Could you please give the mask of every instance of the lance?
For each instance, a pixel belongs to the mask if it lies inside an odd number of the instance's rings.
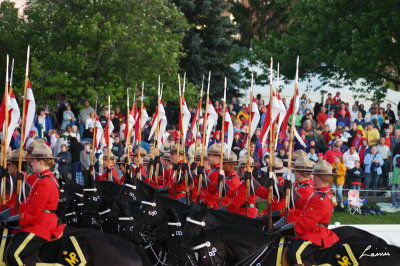
[[[139,169],[136,173],[136,178],[140,178],[141,165],[140,164],[141,155],[140,153],[141,147],[141,143],[142,125],[142,120],[143,110],[144,104],[143,106],[143,101],[144,95],[143,97],[144,86],[144,82],[142,82],[142,86],[141,101],[140,113],[139,124],[139,134],[138,138],[139,140],[138,155],[138,164],[137,168],[139,168]]]
[[[159,149],[160,150],[161,143],[159,143],[159,140],[162,139],[163,136],[159,136],[160,132],[160,118],[161,117],[158,117],[157,124],[158,131],[157,134],[157,146],[156,155],[158,159],[160,155]],[[156,183],[156,187],[158,187],[158,180],[160,165],[159,166],[160,160],[157,160],[155,164],[155,169]],[[159,95],[158,108],[158,115],[159,116],[160,110],[160,105],[162,104],[162,100],[163,84],[161,84],[161,88],[159,90]],[[163,176],[162,178],[164,178]]]
[[[129,155],[130,157],[129,152],[130,138],[130,134],[129,125],[130,127],[129,118],[129,110],[130,112],[129,103],[129,88],[130,90],[129,86],[127,89],[127,93],[126,112],[127,112],[125,126],[125,130],[128,130],[127,139],[125,140],[127,147],[127,163],[128,165],[130,160]]]
[[[195,139],[195,153],[194,157],[196,157],[197,153],[197,139],[200,133],[199,130],[200,122],[201,110],[202,102],[203,90],[204,80],[204,76],[203,74],[202,80],[201,91],[199,103],[199,108],[198,113],[196,118],[193,119],[197,119],[197,123],[196,127],[197,127]]]
[[[211,71],[209,71],[208,84],[207,90],[207,94],[205,108],[205,112],[203,118],[203,137],[202,142],[201,157],[200,164],[203,169],[204,166],[204,151],[207,137],[206,134],[206,122],[208,115],[208,109],[209,95],[210,85],[211,75]],[[198,185],[197,204],[201,203],[200,202],[200,195],[201,191],[202,183],[203,172],[199,172],[201,173],[198,173],[199,180],[198,181]]]
[[[3,156],[3,161],[2,163],[4,168],[7,168],[7,148],[8,128],[9,117],[8,106],[8,99],[9,79],[9,56],[7,53],[6,66],[6,78],[4,95],[5,117],[5,126],[4,126],[2,143],[3,149],[2,148]],[[6,206],[6,175],[5,175],[1,178],[3,178],[3,187],[2,196],[3,210],[5,210]]]
[[[28,80],[29,69],[30,47],[28,44],[27,53],[26,69],[25,76],[24,88],[23,109],[21,127],[20,143],[19,152],[18,171],[20,172],[22,171],[23,149],[23,145],[25,141],[24,136],[25,138],[26,124],[25,126],[26,120],[26,107],[27,89],[29,78]],[[18,214],[19,204],[19,197],[21,189],[21,181],[18,177],[17,182],[16,199],[15,212],[17,214]],[[12,83],[11,81],[11,85],[12,87]]]
[[[183,153],[184,163],[187,164],[186,153],[185,147],[186,143],[186,133],[183,129],[183,125],[182,108],[182,102],[184,99],[185,88],[186,82],[186,73],[185,71],[184,76],[182,91],[182,94],[180,102],[180,109],[182,121],[182,131],[183,146],[182,144],[183,149]],[[190,201],[188,185],[188,172],[186,168],[184,171],[184,172],[186,199],[187,205],[189,205]]]
[[[179,95],[180,111],[179,118],[182,124],[182,104],[181,88],[180,75],[178,72],[178,85]],[[177,165],[179,162],[180,146],[182,130],[181,129],[182,125],[180,125],[179,128],[178,140],[177,144]],[[175,170],[174,181],[174,199],[176,199],[176,190],[178,174],[180,173],[180,169],[176,169],[178,170]]]
[[[298,87],[298,83],[299,63],[299,56],[297,56],[296,69],[295,83],[295,87],[293,99],[292,112],[292,119],[290,131],[289,156],[288,154],[288,167],[287,178],[290,182],[291,176],[291,164],[292,152],[294,133],[294,129],[295,121],[296,113],[295,115],[296,109],[295,111],[296,104],[296,100]],[[286,188],[286,199],[285,214],[284,219],[285,223],[287,222],[287,218],[289,209],[290,191],[290,187],[288,185]]]
[[[247,153],[247,172],[250,172],[250,152],[251,130],[252,112],[253,94],[254,74],[255,73],[252,73],[251,82],[250,100],[250,104],[249,113],[250,111],[248,126]],[[250,179],[246,179],[246,197],[245,212],[246,218],[248,215],[248,207],[250,183]]]
[[[108,96],[108,125],[107,129],[108,139],[108,164],[110,164],[111,150],[111,141],[110,143],[111,138],[110,136],[111,134],[109,128],[110,130],[110,122],[111,124],[110,116],[111,112],[110,103],[110,96]],[[111,177],[112,175],[111,170],[108,174],[108,181],[111,181]],[[110,165],[108,165],[108,168],[110,168]]]
[[[273,182],[272,174],[273,174],[274,149],[273,140],[273,136],[274,134],[272,126],[273,126],[272,116],[273,100],[272,102],[273,96],[273,90],[272,86],[273,80],[273,59],[271,56],[270,71],[270,99],[269,103],[270,111],[270,126],[269,124],[270,132],[269,146],[270,154],[269,175],[269,180],[268,185],[269,183],[268,205],[269,225],[269,229],[273,228],[272,227],[272,202],[273,186],[272,182]]]
[[[227,80],[226,76],[225,78],[224,83],[224,92],[223,113],[222,120],[221,139],[220,159],[220,174],[223,175],[224,175],[223,167],[224,147],[225,124],[226,100]],[[219,195],[218,193],[219,203],[219,207],[221,207],[222,189],[223,183],[221,180],[218,185],[219,185],[219,191],[218,189]],[[228,153],[231,151],[227,151]]]
[[[158,149],[160,144],[158,142],[159,127],[159,123],[160,103],[160,76],[158,76],[158,87],[157,106],[156,125],[156,129],[154,135],[153,147],[152,156],[153,163],[154,161],[156,148],[157,150],[157,155],[158,153]],[[150,167],[149,179],[152,180],[153,172],[154,168],[154,164],[151,164]],[[155,174],[155,179],[156,181],[155,188],[158,189],[158,174]],[[156,147],[157,145],[157,149]]]
[[[97,125],[97,113],[98,95],[96,95],[95,112],[95,118],[93,132],[93,136],[92,141],[93,139],[92,149],[91,160],[91,164],[90,164],[93,169],[92,174],[93,178],[95,178],[94,160],[94,154],[97,147],[97,128],[96,123]]]
[[[130,165],[130,147],[131,139],[132,135],[131,135],[134,128],[132,127],[131,131],[130,129],[129,131],[129,121],[125,124],[128,126],[128,131],[126,143],[127,143],[127,165]],[[133,116],[134,113],[134,108],[136,105],[136,92],[134,89],[134,99],[132,104],[132,108],[131,112]],[[127,111],[128,113],[127,120],[129,120],[129,93],[128,92],[127,107],[128,107]]]

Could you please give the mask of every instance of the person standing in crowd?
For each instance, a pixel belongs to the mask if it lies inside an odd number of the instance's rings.
[[[389,184],[389,176],[388,176],[390,161],[391,156],[390,149],[385,143],[385,138],[381,138],[378,146],[377,147],[377,153],[381,155],[383,159],[384,163],[382,167],[382,186],[385,188],[387,188]]]
[[[394,152],[395,148],[399,146],[400,146],[400,129],[396,129],[394,132],[394,134],[391,138],[391,146],[390,144],[391,150],[391,155],[393,159],[395,155]]]
[[[74,114],[71,110],[71,106],[69,104],[66,106],[66,110],[63,113],[63,120],[61,125],[61,129],[64,130],[66,130],[67,126],[70,125],[72,126],[75,122],[76,119],[75,118]]]
[[[115,135],[114,142],[111,149],[112,153],[118,158],[124,153],[124,146],[120,140],[120,137]]]
[[[343,154],[340,150],[340,144],[339,142],[335,142],[332,149],[327,151],[324,156],[324,159],[329,162],[327,163],[333,164],[335,161],[336,156],[341,155],[339,156],[343,156]]]
[[[365,196],[368,196],[368,190],[370,186],[370,182],[372,181],[372,189],[375,190],[371,193],[374,198],[376,195],[376,188],[377,190],[379,180],[382,173],[382,167],[384,163],[382,156],[379,154],[377,154],[377,147],[373,145],[370,149],[371,153],[370,153],[366,155],[364,160],[365,170],[365,189],[366,191]]]
[[[359,109],[358,111],[358,106],[355,104],[353,104],[352,109],[350,111],[350,118],[351,122],[354,122],[358,117]]]
[[[87,129],[87,125],[88,119],[92,118],[91,117],[91,114],[95,112],[95,111],[90,105],[89,101],[87,100],[84,101],[84,106],[80,112],[78,116],[78,121],[79,131],[80,135],[83,135],[84,130]]]
[[[330,112],[329,117],[324,124],[329,126],[329,131],[332,133],[336,131],[337,120],[334,115],[334,112]]]
[[[110,119],[114,127],[113,132],[115,134],[119,134],[120,130],[120,121],[118,117],[116,116],[115,115],[115,111],[113,110],[111,110],[110,117]]]
[[[359,160],[356,160],[355,163],[355,167],[348,171],[346,171],[347,177],[350,181],[351,185],[351,189],[353,189],[359,191],[360,191],[361,185],[362,180],[365,178],[364,172],[362,168]]]
[[[392,185],[392,207],[395,208],[400,208],[400,157],[397,157],[396,160],[396,164],[393,170],[392,176],[390,181]]]
[[[385,112],[386,113],[389,120],[390,125],[391,124],[395,124],[395,115],[393,111],[391,109],[391,104],[389,104],[391,103],[387,104],[387,108]]]
[[[351,124],[350,119],[346,114],[346,111],[341,109],[340,114],[337,119],[337,123],[338,125],[341,121],[344,125],[343,127],[347,127],[350,128]]]
[[[333,171],[333,177],[331,181],[332,185],[331,189],[332,189],[336,197],[341,208],[344,208],[343,201],[343,192],[342,194],[343,187],[345,183],[346,168],[343,161],[343,157],[339,155],[335,157],[335,161],[332,165]]]
[[[86,187],[89,183],[89,179],[91,174],[90,171],[91,160],[92,154],[91,147],[91,143],[87,142],[84,145],[84,149],[81,151],[80,156],[80,162],[83,175],[84,179],[84,183]],[[93,166],[97,161],[97,160],[94,155],[94,157]]]
[[[80,172],[80,154],[84,147],[80,142],[78,142],[76,138],[72,137],[70,140],[70,143],[69,150],[71,154],[72,164],[72,171],[71,173],[74,180],[76,179],[76,174],[79,170]]]
[[[59,129],[59,131],[56,131],[55,138],[56,136],[56,142],[54,146],[53,153],[53,154],[56,158],[61,151],[61,147],[63,143],[64,145],[65,141],[63,137],[62,139],[62,133]]]
[[[368,144],[371,146],[376,145],[380,138],[380,136],[379,131],[375,128],[374,128],[372,123],[370,122],[369,122],[365,125],[367,126],[365,131],[365,135],[368,141]]]
[[[58,171],[60,175],[60,180],[65,183],[71,183],[72,181],[71,168],[72,170],[72,158],[70,153],[68,150],[67,144],[63,143],[61,146],[61,152],[58,153],[56,158],[56,162],[58,165]]]
[[[361,125],[363,129],[364,127],[365,129],[366,123],[362,115],[362,112],[359,111],[357,115],[357,118],[354,120],[352,121],[358,124],[356,125]]]
[[[49,130],[53,128],[53,127],[50,116],[45,113],[45,109],[44,108],[40,108],[39,110],[39,114],[36,118],[34,123],[38,130],[39,135],[37,135],[41,138],[43,138],[47,137],[47,134]]]
[[[325,123],[329,116],[327,115],[326,111],[326,107],[322,106],[320,111],[317,116],[318,127],[322,127],[326,124]]]

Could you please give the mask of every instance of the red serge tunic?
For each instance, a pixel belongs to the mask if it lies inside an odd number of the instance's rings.
[[[51,240],[51,236],[58,238],[62,236],[65,225],[57,225],[57,218],[55,212],[57,209],[59,197],[59,189],[57,181],[50,169],[48,169],[41,172],[37,180],[33,185],[30,193],[27,198],[26,204],[20,206],[20,220],[19,222],[22,227],[20,231],[25,232],[32,233],[47,240]]]
[[[309,197],[314,193],[315,187],[312,180],[308,179],[299,183],[295,182],[294,187],[300,195],[301,197],[296,200],[295,203],[295,208],[290,208],[287,221],[289,223],[294,222],[299,218],[306,203]]]
[[[236,171],[234,171],[232,172],[227,174],[227,176],[225,182],[226,184],[229,188],[227,192],[226,191],[226,196],[221,200],[222,206],[224,206],[230,202],[236,195],[236,191],[237,191],[240,185],[240,180]]]
[[[245,215],[246,192],[246,182],[242,181],[237,191],[236,190],[236,195],[233,197],[231,202],[226,205],[226,209],[231,212],[234,212],[243,215]],[[258,216],[258,212],[256,207],[255,206],[257,200],[257,196],[249,194],[249,200],[248,213],[247,217],[254,218]]]
[[[324,187],[316,190],[312,195],[307,201],[299,218],[295,223],[294,228],[297,234],[296,239],[304,239],[310,241],[319,246],[325,247],[329,247],[335,243],[339,240],[338,236],[331,230],[326,227],[330,222],[332,215],[333,207],[331,199],[332,197],[329,187]]]
[[[284,211],[286,199],[283,197],[281,197],[278,202],[278,198],[275,197],[277,196],[273,196],[271,204],[272,213],[274,211],[280,211],[280,215],[282,216],[284,215]],[[269,188],[266,188],[261,185],[257,187],[255,194],[259,197],[268,200],[269,194]],[[278,180],[278,186],[284,186],[285,179],[283,177],[279,177]],[[261,215],[264,216],[268,214],[268,205],[263,211]]]
[[[118,174],[115,169],[113,165],[111,168],[111,171],[112,177],[111,177],[113,182],[118,183],[120,183],[118,176]],[[101,175],[98,175],[96,179],[99,181],[108,181],[108,176],[107,169],[105,169]]]
[[[219,163],[214,165],[212,169],[209,173],[207,177],[208,177],[209,182],[207,186],[206,191],[204,198],[204,203],[208,206],[212,208],[217,209],[219,204],[218,193],[218,177],[220,170],[220,165]]]

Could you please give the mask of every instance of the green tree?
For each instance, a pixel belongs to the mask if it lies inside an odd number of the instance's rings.
[[[187,73],[188,80],[194,84],[200,85],[202,81],[202,76],[208,77],[208,72],[212,71],[211,86],[210,93],[213,100],[223,95],[224,77],[228,78],[229,96],[235,96],[240,95],[239,89],[241,88],[240,75],[230,65],[234,62],[229,55],[236,46],[233,36],[237,34],[237,28],[230,20],[226,13],[230,7],[225,0],[175,0],[173,1],[184,14],[191,27],[186,34],[182,42],[186,56],[181,61],[180,65]]]
[[[288,0],[272,0],[268,1],[260,0],[249,0],[246,5],[242,3],[242,1],[229,0],[232,6],[230,10],[234,16],[234,20],[238,23],[241,37],[240,40],[240,44],[249,47],[252,39],[255,38],[258,40],[264,40],[268,38],[270,32],[281,32],[286,29],[288,22],[288,11],[290,10],[292,1]]]
[[[58,1],[43,0],[32,1],[24,11],[26,17],[23,27],[16,33],[25,47],[30,44],[32,48],[32,56],[30,78],[33,84],[36,98],[44,101],[55,102],[55,94],[64,93],[70,101],[85,99],[94,99],[98,95],[100,104],[105,105],[109,94],[113,104],[124,104],[126,100],[126,87],[140,87],[143,80],[145,84],[145,95],[149,96],[146,101],[153,106],[156,102],[157,80],[160,74],[165,90],[163,95],[165,99],[177,101],[177,94],[171,92],[177,90],[177,75],[179,68],[179,60],[183,55],[181,42],[187,27],[184,17],[175,6],[166,0],[114,0],[108,1],[62,0]],[[195,92],[193,86],[188,87],[188,94]],[[8,24],[9,29],[13,26]]]
[[[344,0],[332,1],[310,0],[295,1],[289,13],[290,24],[284,33],[272,33],[266,41],[255,42],[254,51],[256,58],[263,60],[265,65],[269,65],[269,56],[281,62],[281,72],[288,77],[294,77],[296,56],[300,54],[300,73],[303,77],[310,74],[322,74],[322,80],[326,83],[331,79],[343,79],[345,84],[339,85],[353,85],[359,78],[366,79],[362,91],[371,93],[375,99],[380,99],[385,93],[388,87],[383,85],[385,80],[394,83],[399,91],[400,87],[400,79],[399,75],[400,65],[400,21],[399,2],[395,0],[348,1]]]

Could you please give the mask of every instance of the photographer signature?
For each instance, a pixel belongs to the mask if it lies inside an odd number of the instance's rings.
[[[381,252],[366,254],[367,251],[371,249],[371,245],[370,245],[368,246],[367,246],[365,250],[363,252],[359,258],[360,259],[365,256],[366,257],[379,257],[390,256],[390,253],[388,252]]]

